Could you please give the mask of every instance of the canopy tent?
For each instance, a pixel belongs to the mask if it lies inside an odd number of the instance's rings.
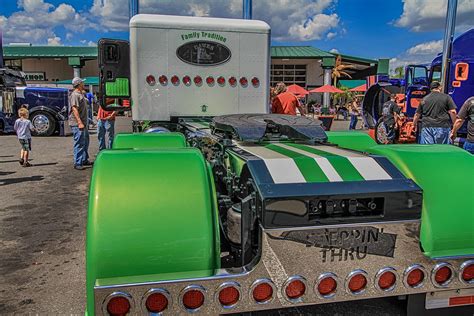
[[[355,92],[363,92],[367,91],[367,89],[366,84],[363,84],[354,88],[350,89],[350,91]]]
[[[292,84],[287,87],[287,91],[292,93],[298,96],[306,95],[310,93],[307,90],[296,84]]]
[[[309,93],[342,93],[343,91],[333,86],[329,85],[324,85],[322,86],[309,91]]]

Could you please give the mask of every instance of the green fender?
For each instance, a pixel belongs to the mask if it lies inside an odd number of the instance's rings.
[[[370,146],[371,137],[345,132],[333,132],[328,135],[331,142],[343,147],[366,152],[387,157],[405,176],[414,180],[423,190],[423,206],[421,222],[420,241],[425,255],[432,258],[470,255],[474,254],[474,195],[474,156],[464,150],[454,146],[444,145],[422,145],[412,144],[390,145],[378,145]]]
[[[184,135],[180,133],[133,133],[135,134],[127,133],[116,134],[113,144],[113,149],[144,149],[167,148],[181,148],[186,147],[186,141]]]
[[[95,162],[90,189],[86,244],[87,300],[87,309],[89,316],[94,314],[94,294],[93,289],[95,285],[120,284],[132,282],[158,281],[184,275],[188,278],[210,276],[220,267],[220,244],[216,200],[212,174],[200,151],[193,148],[180,149],[140,150],[111,150],[101,152]]]

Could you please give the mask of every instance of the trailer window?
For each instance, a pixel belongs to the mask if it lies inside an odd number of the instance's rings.
[[[455,79],[460,81],[464,81],[468,79],[469,68],[469,64],[465,63],[458,63],[456,64],[455,73]]]

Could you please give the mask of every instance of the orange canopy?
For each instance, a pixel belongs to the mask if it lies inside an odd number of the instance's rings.
[[[323,93],[327,92],[332,93],[339,93],[344,92],[336,87],[329,85],[324,85],[322,86],[309,91],[311,93]]]
[[[293,84],[287,87],[287,91],[299,96],[301,96],[309,94],[309,92],[300,86],[295,84]]]
[[[355,92],[365,92],[367,90],[366,85],[367,84],[362,84],[362,85],[355,87],[351,89],[350,90],[350,91]]]

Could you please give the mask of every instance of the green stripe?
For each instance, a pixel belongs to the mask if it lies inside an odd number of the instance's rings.
[[[319,166],[314,159],[281,147],[271,144],[265,146],[266,148],[274,151],[293,159],[307,182],[327,182],[329,181],[327,177]]]
[[[364,179],[362,176],[347,158],[342,156],[331,153],[321,150],[316,149],[313,147],[311,147],[299,144],[289,143],[287,145],[318,155],[328,159],[328,160],[344,181],[363,181]]]

